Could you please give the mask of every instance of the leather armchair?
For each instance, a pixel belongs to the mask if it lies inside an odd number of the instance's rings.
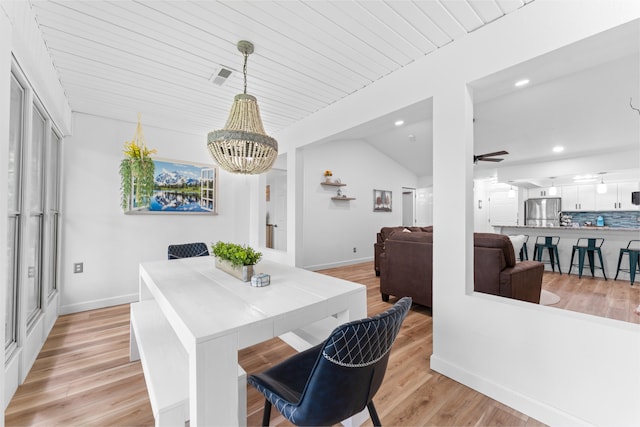
[[[527,261],[517,262],[513,246],[508,236],[499,234],[487,233],[474,233],[474,291],[512,298],[535,303],[539,303],[540,299],[542,280],[544,269],[544,264],[537,261]]]

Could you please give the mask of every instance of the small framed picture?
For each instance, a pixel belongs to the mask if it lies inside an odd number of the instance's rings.
[[[373,189],[373,212],[392,212],[392,191]]]

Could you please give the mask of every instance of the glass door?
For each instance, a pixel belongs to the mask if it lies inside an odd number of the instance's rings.
[[[56,305],[49,306],[58,288],[58,255],[60,200],[60,159],[62,139],[53,127],[52,121],[40,104],[35,94],[16,66],[11,72],[10,97],[10,128],[8,157],[7,228],[7,248],[6,299],[4,303],[6,308],[5,327],[5,360],[7,361],[27,344],[26,340],[39,341],[39,337],[30,338],[30,331],[46,309],[56,310]]]
[[[57,135],[55,131],[51,130],[48,148],[46,175],[46,199],[47,207],[46,214],[45,247],[48,249],[45,251],[47,264],[46,269],[47,274],[44,277],[45,295],[48,299],[54,294],[57,289],[58,273],[58,254],[60,203],[60,158],[61,138]]]
[[[27,264],[27,277],[24,289],[24,295],[26,302],[27,328],[34,319],[40,312],[42,305],[42,254],[44,207],[44,197],[43,184],[44,144],[46,136],[46,121],[42,114],[34,106],[32,116],[32,129],[29,164],[28,200],[26,253],[25,253]]]
[[[5,345],[5,356],[10,357],[17,342],[17,293],[19,258],[20,227],[21,193],[21,152],[23,136],[23,118],[25,90],[12,74],[11,79],[10,106],[10,129],[8,159],[8,216],[7,239],[7,252],[8,256],[7,269],[6,292]]]

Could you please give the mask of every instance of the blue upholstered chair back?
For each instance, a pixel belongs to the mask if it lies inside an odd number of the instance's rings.
[[[204,256],[209,256],[209,252],[206,244],[201,242],[193,243],[170,245],[168,247],[168,260],[193,257]]]
[[[298,402],[291,402],[284,399],[267,397],[288,420],[297,425],[332,425],[359,413],[370,402],[382,383],[386,369],[391,348],[410,307],[412,302],[411,298],[405,297],[398,301],[393,307],[381,314],[364,319],[347,323],[335,329],[325,342],[306,383]],[[260,385],[253,383],[257,387],[260,391]]]

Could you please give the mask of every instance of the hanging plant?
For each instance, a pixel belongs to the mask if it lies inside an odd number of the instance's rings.
[[[133,208],[140,208],[149,205],[153,194],[154,186],[154,178],[155,166],[151,155],[156,153],[156,150],[147,149],[141,124],[141,115],[138,113],[138,122],[135,134],[134,139],[125,143],[124,153],[125,157],[121,162],[120,166],[121,186],[121,207],[125,212]]]

